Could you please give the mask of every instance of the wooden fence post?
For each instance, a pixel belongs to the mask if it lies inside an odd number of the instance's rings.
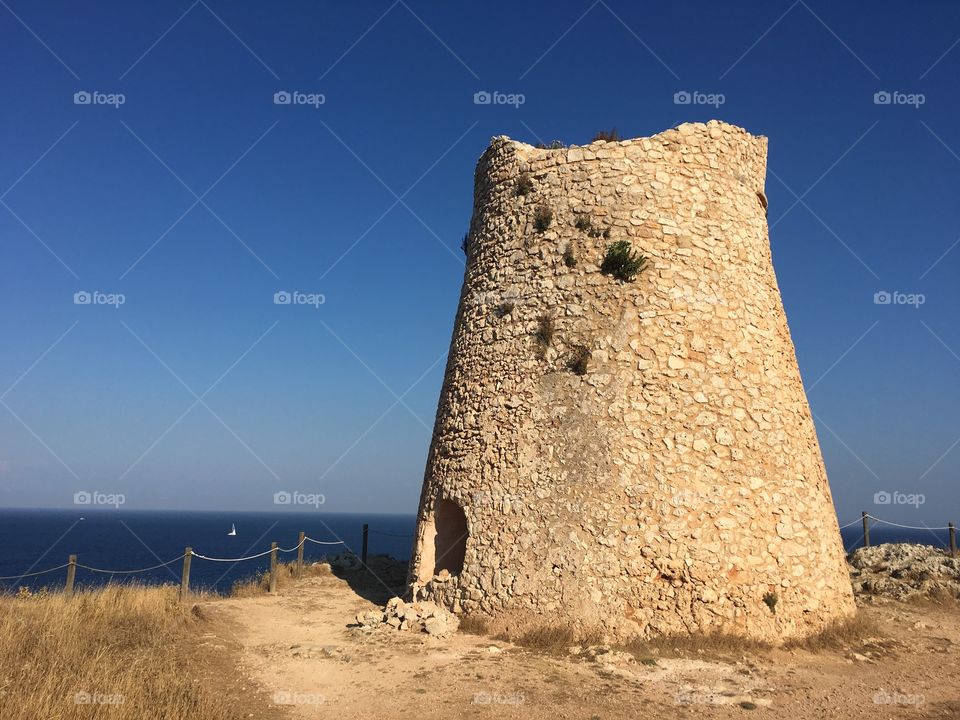
[[[191,547],[186,547],[183,559],[183,564],[180,591],[179,592],[179,599],[182,601],[188,598],[189,592],[189,587],[191,560],[193,552]]]
[[[271,542],[270,562],[269,591],[271,594],[276,592],[277,584],[277,574],[278,546],[277,542]]]
[[[362,534],[361,561],[365,566],[367,562],[368,552],[368,541],[369,525],[367,523],[363,523]]]
[[[869,522],[869,516],[867,512],[862,512],[863,532],[864,543],[864,547],[870,547]]]
[[[64,593],[65,597],[69,598],[73,596],[74,590],[75,578],[77,559],[77,555],[71,554],[68,558],[66,581],[64,589]]]
[[[956,528],[953,522],[948,523],[949,535],[949,541],[951,557],[956,559],[957,555]]]
[[[300,531],[298,539],[297,566],[297,576],[299,577],[302,575],[304,558],[305,532]]]

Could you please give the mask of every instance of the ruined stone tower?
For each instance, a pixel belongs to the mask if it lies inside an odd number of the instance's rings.
[[[720,631],[771,640],[807,634],[855,611],[840,535],[771,260],[764,191],[767,141],[726,123],[685,124],[649,138],[543,150],[502,137],[494,139],[476,169],[474,212],[466,245],[467,265],[421,498],[409,580],[413,593],[512,628],[560,625],[622,637]],[[647,267],[631,281],[600,271],[609,246],[621,239],[647,258]]]

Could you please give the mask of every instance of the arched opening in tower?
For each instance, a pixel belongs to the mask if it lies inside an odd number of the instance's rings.
[[[463,569],[468,531],[466,516],[458,504],[451,500],[445,499],[439,499],[436,504],[434,511],[434,562],[433,575],[439,574],[442,570],[446,570],[452,575],[458,575]]]

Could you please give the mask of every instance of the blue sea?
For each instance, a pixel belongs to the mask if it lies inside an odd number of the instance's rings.
[[[295,548],[300,530],[315,540],[344,543],[335,545],[305,544],[305,559],[314,560],[346,550],[360,554],[363,523],[369,524],[368,552],[409,560],[415,523],[415,515],[304,513],[273,513],[144,511],[0,510],[0,577],[37,572],[65,564],[70,553],[78,555],[78,564],[109,570],[129,570],[154,566],[181,556],[186,546],[205,556],[219,558],[245,557],[268,550],[273,540],[282,548]],[[194,557],[191,568],[191,587],[226,593],[235,582],[263,571],[269,566],[269,556],[238,563],[214,562]],[[115,575],[78,569],[76,579],[78,586],[133,579],[150,583],[179,582],[182,564],[179,560],[165,567],[129,575]],[[871,529],[871,543],[916,543],[947,547],[947,530],[914,530],[875,525]],[[21,586],[33,589],[63,585],[65,569],[19,580],[0,580],[0,590],[14,590]],[[859,524],[841,530],[847,551],[863,546],[862,529]],[[295,552],[279,554],[282,560],[293,560]],[[236,526],[237,536],[227,536],[232,524]]]
[[[273,540],[282,548],[295,548],[301,530],[314,540],[344,543],[335,545],[305,544],[305,559],[312,560],[347,550],[360,554],[363,523],[369,524],[368,553],[387,554],[399,559],[409,559],[415,523],[414,515],[306,513],[178,512],[174,511],[14,510],[0,508],[0,577],[36,572],[67,563],[68,555],[76,553],[78,564],[109,570],[128,570],[151,567],[181,556],[187,546],[208,557],[231,558],[250,556],[269,549]],[[191,566],[191,587],[226,593],[234,583],[269,568],[269,556],[239,563],[211,562],[194,557]],[[78,567],[76,578],[77,587],[133,579],[149,583],[180,582],[182,560],[169,566],[131,575],[96,573]],[[62,586],[65,578],[65,569],[19,580],[0,580],[0,590],[14,590],[21,586],[33,589]],[[294,560],[296,552],[280,553],[281,560]],[[233,524],[236,528],[237,536],[227,536]]]

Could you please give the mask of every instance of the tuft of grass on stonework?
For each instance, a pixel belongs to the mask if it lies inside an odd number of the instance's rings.
[[[763,595],[762,601],[766,604],[772,613],[776,614],[776,606],[778,602],[778,597],[776,593],[772,592],[768,592]]]
[[[534,189],[532,178],[529,172],[524,172],[519,176],[516,187],[515,192],[517,196],[525,196],[531,193]]]
[[[496,317],[501,318],[511,313],[515,308],[515,303],[511,301],[506,301],[497,306],[494,312]]]
[[[539,232],[543,232],[549,228],[553,221],[553,212],[547,205],[541,204],[536,209],[533,222],[534,224],[534,228]]]
[[[602,130],[596,133],[591,142],[603,141],[606,142],[619,142],[621,139],[615,126],[610,131]]]
[[[581,214],[576,217],[575,224],[575,229],[582,231],[590,231],[593,227],[591,219],[589,215],[585,214]]]
[[[582,376],[587,373],[589,362],[591,358],[591,353],[588,347],[580,345],[575,347],[568,361],[568,368],[576,375]]]
[[[624,282],[630,282],[646,268],[647,260],[643,255],[632,250],[630,243],[625,240],[619,240],[608,245],[601,267],[602,273],[611,275]]]
[[[547,350],[552,344],[555,333],[555,321],[551,316],[543,315],[538,320],[537,328],[534,335],[534,339],[538,350],[538,356],[542,358]]]
[[[576,267],[577,263],[577,259],[572,246],[568,246],[565,251],[563,255],[563,260],[565,265],[570,268]]]

